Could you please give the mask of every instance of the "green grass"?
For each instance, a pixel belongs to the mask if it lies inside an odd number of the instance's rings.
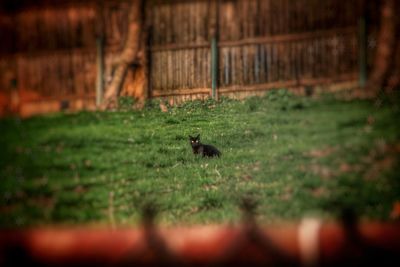
[[[234,222],[240,219],[239,202],[246,195],[257,201],[257,219],[262,222],[296,220],[309,213],[315,213],[325,218],[334,218],[342,207],[351,207],[363,218],[388,220],[393,203],[400,199],[399,156],[400,131],[398,125],[399,101],[387,101],[378,107],[368,100],[343,101],[328,95],[317,99],[295,97],[283,90],[267,93],[263,98],[250,98],[245,101],[224,100],[218,103],[212,101],[187,103],[163,113],[154,102],[141,111],[102,112],[46,115],[25,120],[1,119],[0,196],[0,227],[15,227],[52,224],[76,224],[80,223],[109,224],[111,216],[119,226],[139,223],[141,206],[151,201],[157,206],[159,223],[171,225]],[[224,153],[220,159],[206,159],[193,156],[187,135],[200,133],[204,143],[212,143]]]

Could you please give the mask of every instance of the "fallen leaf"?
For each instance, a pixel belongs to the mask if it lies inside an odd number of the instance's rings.
[[[161,111],[164,112],[168,112],[168,110],[167,106],[163,103],[161,102],[159,106]]]
[[[244,175],[243,178],[243,179],[249,181],[247,180],[252,180],[253,179],[252,176],[248,175]]]
[[[87,188],[84,187],[80,185],[76,187],[75,186],[74,192],[79,193],[77,194],[81,194],[84,193],[88,191]]]
[[[311,192],[311,193],[314,197],[318,197],[317,198],[327,194],[327,193],[326,189],[322,187],[320,187],[313,189]]]
[[[309,155],[310,156],[318,158],[324,157],[328,156],[333,153],[336,149],[332,147],[326,147],[328,148],[313,150],[308,153]]]

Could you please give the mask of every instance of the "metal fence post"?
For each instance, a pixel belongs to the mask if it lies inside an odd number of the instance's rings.
[[[212,67],[211,65],[212,72],[211,76],[212,80],[212,98],[215,99],[217,98],[217,89],[218,69],[218,51],[217,40],[216,36],[213,36],[211,42],[211,53]]]
[[[359,20],[359,84],[362,89],[366,86],[367,76],[367,26],[365,14],[362,14],[362,15]]]
[[[211,95],[213,99],[218,99],[218,63],[219,65],[218,58],[218,47],[219,17],[218,19],[219,13],[219,4],[220,6],[219,0],[211,3],[211,25],[210,23],[211,29],[211,33],[210,31],[211,39],[211,91]]]
[[[96,106],[99,107],[102,101],[104,83],[103,85],[104,77],[104,72],[103,74],[104,66],[104,57],[103,59],[104,51],[104,47],[103,38],[99,37],[98,37],[96,41],[97,49],[97,65],[96,94]]]

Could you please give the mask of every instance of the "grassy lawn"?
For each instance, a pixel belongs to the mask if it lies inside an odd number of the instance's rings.
[[[239,200],[244,196],[249,196],[257,202],[257,218],[262,222],[299,219],[306,214],[313,213],[326,218],[334,218],[342,207],[352,207],[363,218],[388,220],[393,203],[400,198],[399,160],[400,142],[400,128],[398,124],[400,109],[398,100],[388,99],[378,106],[367,100],[343,101],[328,95],[317,99],[295,97],[283,90],[267,93],[263,98],[250,98],[245,101],[224,100],[220,103],[194,101],[162,113],[156,103],[141,111],[122,110],[117,112],[103,112],[47,115],[24,120],[10,118],[1,120],[0,193],[0,226],[7,227],[54,224],[75,224],[80,223],[109,224],[113,219],[117,225],[132,225],[140,221],[140,207],[147,202],[154,202],[159,210],[159,222],[166,225],[235,222],[240,219]],[[202,142],[216,145],[224,154],[218,159],[206,159],[193,156],[187,135],[201,133]]]

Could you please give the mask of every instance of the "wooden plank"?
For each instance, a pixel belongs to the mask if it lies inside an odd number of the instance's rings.
[[[192,89],[187,89],[167,90],[153,90],[152,92],[152,96],[156,97],[169,96],[183,95],[202,94],[210,94],[210,88],[196,88]]]
[[[254,44],[271,43],[289,42],[305,40],[310,39],[328,37],[334,35],[338,35],[355,34],[357,29],[354,27],[348,27],[346,28],[342,28],[318,31],[301,33],[297,34],[290,34],[269,36],[265,37],[249,38],[236,41],[223,41],[219,42],[219,47],[236,46],[241,46]]]
[[[91,99],[95,100],[96,99],[96,95],[93,93],[89,94],[82,94],[84,95],[77,94],[73,94],[61,96],[41,96],[40,98],[34,99],[28,101],[24,101],[23,103],[20,104],[33,103],[39,102],[56,101],[70,101],[82,99]]]
[[[33,51],[29,51],[29,53],[25,52],[21,52],[1,55],[2,58],[25,57],[31,56],[34,57],[38,57],[43,56],[41,57],[46,57],[50,54],[63,56],[71,54],[71,50],[62,48],[58,49],[44,51],[42,50]],[[95,55],[96,53],[95,47],[85,47],[81,48],[75,48],[73,49],[73,53],[83,54],[81,55],[91,54]]]
[[[358,73],[354,71],[354,73],[338,75],[338,76],[331,78],[320,78],[316,79],[310,78],[305,78],[297,80],[283,81],[273,82],[264,84],[250,85],[235,85],[227,87],[223,87],[219,88],[219,92],[222,93],[243,92],[250,91],[260,91],[281,88],[286,88],[299,86],[312,85],[316,85],[330,83],[346,81],[352,80],[356,80],[358,77]]]
[[[209,43],[207,42],[198,42],[194,43],[190,43],[184,44],[179,43],[175,44],[159,45],[153,46],[150,50],[154,52],[157,51],[176,50],[195,49],[201,48],[205,48],[209,47]]]

